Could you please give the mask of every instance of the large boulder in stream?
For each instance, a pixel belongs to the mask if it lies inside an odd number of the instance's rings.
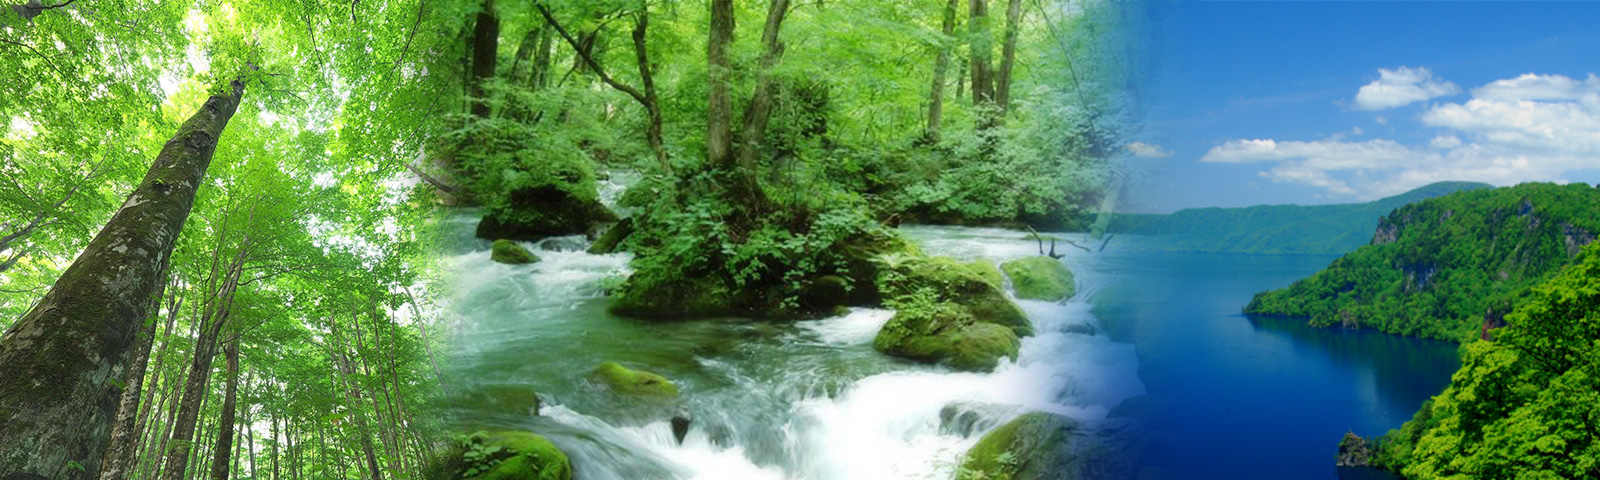
[[[494,241],[491,247],[491,260],[500,263],[517,265],[534,263],[542,260],[520,245],[510,240],[503,239],[499,239]]]
[[[629,369],[615,362],[604,362],[591,371],[588,378],[617,395],[650,403],[668,403],[678,400],[679,391],[676,385],[662,376],[648,372]]]
[[[890,355],[930,363],[941,363],[962,371],[992,371],[998,364],[1000,358],[1016,359],[1020,348],[1020,340],[1012,329],[999,324],[979,322],[960,306],[948,303],[936,302],[930,304],[914,306],[904,305],[880,330],[874,340],[873,348]]]
[[[1003,294],[995,267],[987,262],[974,262],[964,263],[948,257],[908,257],[885,263],[886,270],[879,278],[880,290],[889,303],[904,303],[905,299],[920,296],[951,304],[972,317],[975,322],[997,324],[1009,328],[1019,336],[1032,335],[1032,326],[1023,311]]]
[[[522,431],[501,431],[497,432],[478,432],[458,438],[448,450],[442,452],[425,466],[422,476],[428,480],[572,480],[572,467],[569,458],[549,440],[535,433]]]
[[[1034,256],[1003,263],[1001,268],[1012,281],[1017,298],[1050,301],[1059,301],[1075,294],[1075,285],[1073,275],[1069,269],[1057,259],[1044,256]]]
[[[897,313],[882,327],[874,341],[875,349],[890,355],[924,362],[945,364],[962,371],[992,371],[1001,358],[1016,359],[1020,346],[1019,337],[1032,334],[1032,327],[1024,313],[1001,292],[999,273],[993,264],[981,261],[964,263],[947,257],[901,257],[888,260],[878,283],[887,302]]]
[[[553,185],[543,185],[516,190],[510,193],[506,205],[487,208],[475,231],[479,238],[502,238],[527,241],[534,241],[551,236],[584,234],[597,225],[616,222],[618,217],[598,200],[598,195],[592,192],[585,194],[564,190]]]

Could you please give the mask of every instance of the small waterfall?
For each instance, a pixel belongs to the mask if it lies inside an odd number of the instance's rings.
[[[1028,411],[1046,411],[1096,421],[1124,399],[1143,394],[1132,346],[1111,342],[1101,331],[1088,303],[1106,280],[1095,271],[1095,258],[1070,247],[1064,260],[1076,274],[1079,295],[1061,303],[1017,300],[1038,333],[1024,339],[1018,360],[1003,362],[993,373],[966,373],[889,358],[871,349],[872,338],[894,312],[860,307],[835,318],[787,323],[733,319],[657,322],[619,318],[606,313],[605,289],[627,275],[628,254],[592,255],[573,247],[574,237],[524,244],[544,260],[533,265],[511,266],[490,262],[486,241],[450,259],[454,275],[450,309],[459,319],[451,369],[467,383],[536,390],[545,405],[541,417],[488,400],[457,405],[457,416],[482,427],[528,429],[548,436],[573,458],[576,477],[583,480],[692,479],[907,479],[952,480],[965,453],[986,431]],[[583,376],[601,361],[615,361],[662,374],[680,385],[693,424],[682,445],[675,441],[665,417],[639,418],[618,413]],[[998,262],[1036,254],[1034,243],[1013,230],[945,227],[904,227],[903,231],[931,254]]]

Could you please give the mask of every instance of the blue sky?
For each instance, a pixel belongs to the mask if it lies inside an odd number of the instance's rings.
[[[1148,174],[1134,186],[1129,210],[1162,212],[1189,207],[1291,203],[1310,204],[1359,202],[1390,195],[1439,180],[1471,180],[1503,185],[1529,181],[1600,181],[1600,76],[1600,17],[1600,3],[1371,2],[1154,2],[1147,5],[1154,76],[1143,86],[1146,109],[1136,148],[1143,156],[1136,161]]]

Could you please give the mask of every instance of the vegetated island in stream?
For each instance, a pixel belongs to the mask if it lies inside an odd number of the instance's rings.
[[[488,0],[468,11],[461,106],[415,171],[454,203],[483,207],[476,236],[496,241],[492,258],[516,264],[540,261],[513,242],[576,234],[590,235],[593,253],[632,252],[631,275],[612,291],[616,314],[656,321],[726,315],[783,320],[833,315],[845,306],[885,306],[898,310],[873,345],[888,355],[984,372],[1017,352],[1019,337],[1032,334],[1032,325],[1003,292],[996,267],[923,256],[893,228],[901,221],[1085,231],[1102,205],[1115,202],[1111,164],[1123,124],[1120,118],[1125,48],[1094,48],[1119,30],[1120,6],[1096,1],[1064,8],[1048,2],[961,0],[910,2],[712,2],[668,8],[648,2],[538,2],[510,9]],[[535,432],[466,432],[430,468],[429,478],[569,478],[569,460]],[[1068,431],[1033,414],[992,435],[1028,434],[1029,438],[984,440],[968,460],[984,478],[1038,478],[1060,461],[1083,467],[1095,462],[1058,457]],[[590,380],[625,398],[677,396],[670,379],[609,364],[593,371]],[[596,179],[609,170],[639,174],[614,211],[599,201]],[[1008,266],[1014,281],[1070,282],[1070,272],[1037,271],[1038,264]],[[1063,295],[1061,284],[1029,287],[1029,291]]]
[[[1244,310],[1248,313],[1309,317],[1311,325],[1377,329],[1390,333],[1463,341],[1463,364],[1444,392],[1425,403],[1410,422],[1371,441],[1350,433],[1340,442],[1337,464],[1381,466],[1409,478],[1595,478],[1600,472],[1600,320],[1600,247],[1591,246],[1600,227],[1600,190],[1586,184],[1563,185],[1532,183],[1503,188],[1465,191],[1401,207],[1380,221],[1371,243],[1333,262],[1327,269],[1283,289],[1258,294]]]
[[[1120,214],[1111,225],[1111,233],[1141,235],[1121,241],[1120,248],[1148,251],[1207,253],[1292,254],[1322,255],[1346,253],[1368,243],[1373,228],[1382,217],[1397,208],[1423,200],[1460,191],[1491,188],[1488,184],[1472,182],[1437,182],[1397,195],[1365,203],[1322,205],[1262,205],[1239,208],[1205,208],[1185,209],[1169,214]]]

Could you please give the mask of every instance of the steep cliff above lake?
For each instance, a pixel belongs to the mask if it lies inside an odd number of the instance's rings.
[[[1317,326],[1369,327],[1391,333],[1460,341],[1485,335],[1531,286],[1547,279],[1572,260],[1600,231],[1600,190],[1585,184],[1563,185],[1532,183],[1505,188],[1464,191],[1398,208],[1382,219],[1368,244],[1334,261],[1328,268],[1285,288],[1258,294],[1244,310],[1248,313],[1310,317],[1310,324]]]

